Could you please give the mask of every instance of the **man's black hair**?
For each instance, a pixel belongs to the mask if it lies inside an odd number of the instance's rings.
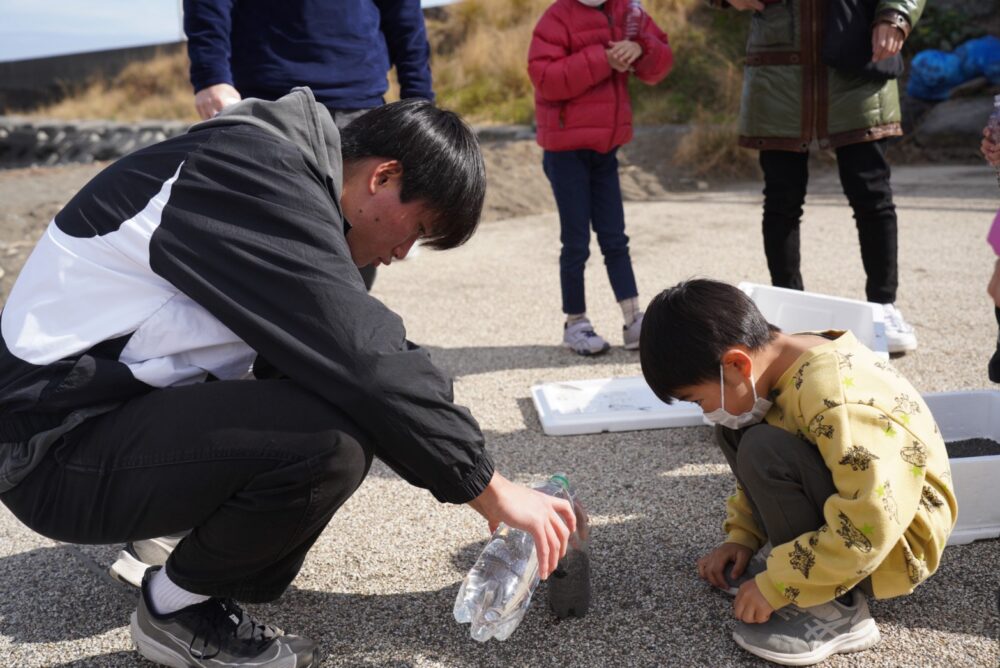
[[[684,281],[661,292],[650,303],[645,313],[640,336],[640,360],[644,377],[655,394],[664,402],[671,403],[680,388],[718,379],[721,360],[725,351],[736,345],[744,345],[752,352],[761,349],[775,338],[779,328],[768,323],[752,300],[740,289],[722,282],[705,279]]]
[[[424,99],[407,99],[376,108],[357,118],[341,131],[342,155],[345,162],[375,157],[397,160],[402,164],[401,202],[423,201],[435,217],[423,242],[431,248],[441,250],[457,247],[467,241],[475,231],[481,215],[486,189],[485,166],[476,136],[457,114],[441,109]]]

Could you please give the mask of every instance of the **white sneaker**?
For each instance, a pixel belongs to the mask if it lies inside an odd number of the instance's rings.
[[[610,344],[595,332],[588,318],[584,318],[571,323],[565,323],[564,328],[563,345],[580,355],[587,356],[597,355],[605,352],[610,349]]]
[[[112,565],[109,570],[110,575],[120,582],[139,588],[142,582],[143,577],[150,566],[163,566],[180,541],[190,532],[184,532],[178,534],[127,543],[120,552],[117,559]]]
[[[641,329],[644,315],[641,311],[631,325],[623,326],[623,332],[624,348],[627,350],[635,350],[639,349]]]
[[[888,352],[893,353],[902,353],[912,351],[917,348],[917,340],[914,329],[905,321],[901,312],[892,304],[882,304]]]
[[[828,603],[808,608],[800,608],[793,604],[775,611],[767,622],[760,624],[737,623],[733,633],[734,640],[748,652],[772,662],[784,665],[800,666],[813,665],[836,653],[858,652],[872,647],[880,643],[880,633],[871,615],[864,595],[856,588],[850,592],[851,604],[845,605],[835,600]]]

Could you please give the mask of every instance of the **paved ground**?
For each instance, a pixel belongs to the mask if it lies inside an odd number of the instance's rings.
[[[730,600],[696,580],[693,561],[721,538],[722,502],[733,484],[706,427],[560,438],[543,436],[528,396],[531,383],[639,373],[636,356],[619,349],[593,361],[576,358],[561,349],[557,270],[558,228],[554,214],[487,224],[465,248],[443,254],[428,252],[381,272],[374,293],[404,316],[412,339],[429,347],[435,359],[455,377],[456,397],[478,417],[501,472],[528,483],[558,469],[567,471],[594,515],[594,602],[587,619],[558,622],[546,613],[543,587],[523,624],[506,643],[476,644],[450,616],[460,580],[486,539],[486,526],[470,508],[442,506],[379,465],[322,536],[291,591],[279,603],[254,608],[263,617],[320,641],[332,666],[761,666],[731,642]],[[918,329],[921,350],[895,361],[923,392],[989,387],[985,371],[997,328],[984,289],[994,261],[983,239],[997,205],[996,179],[987,167],[899,167],[895,180],[900,211],[901,275],[900,307]],[[36,536],[0,508],[0,664],[14,666],[121,666],[142,664],[128,643],[127,622],[136,598],[103,575],[117,551],[113,546],[67,546]],[[995,540],[947,549],[940,572],[908,598],[873,603],[884,641],[872,651],[828,660],[827,666],[997,666],[1000,658],[997,588],[1000,583],[1000,543]],[[634,259],[643,299],[685,277],[700,276],[767,282],[759,234],[759,185],[745,184],[699,192],[666,194],[661,201],[626,205]],[[815,177],[803,232],[806,288],[854,298],[863,296],[863,274],[852,220],[832,173]],[[619,343],[619,317],[595,247],[588,273],[589,308],[598,329]]]

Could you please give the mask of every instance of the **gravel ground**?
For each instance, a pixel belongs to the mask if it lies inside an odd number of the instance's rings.
[[[528,395],[532,383],[639,374],[637,357],[619,347],[593,361],[574,357],[559,347],[558,220],[550,213],[487,224],[466,247],[446,253],[428,252],[379,272],[374,293],[404,317],[410,332],[455,379],[456,398],[478,417],[500,471],[524,483],[558,470],[567,471],[593,516],[594,599],[589,617],[559,622],[545,610],[543,585],[522,625],[506,643],[476,644],[450,616],[459,582],[488,537],[485,524],[470,508],[438,505],[428,493],[409,487],[380,463],[323,534],[290,591],[277,603],[253,608],[262,617],[321,642],[328,666],[761,666],[731,642],[731,600],[696,579],[693,561],[719,541],[723,504],[733,482],[707,427],[569,437],[544,437]],[[997,338],[992,309],[984,291],[994,260],[983,238],[997,206],[995,175],[982,166],[899,167],[894,176],[900,215],[901,290],[898,304],[919,333],[920,349],[894,362],[923,392],[990,387],[985,367]],[[118,550],[115,546],[67,546],[36,536],[0,507],[0,664],[12,666],[127,666],[144,664],[130,646],[127,625],[136,597],[104,574]],[[997,666],[1000,662],[997,596],[1000,544],[994,539],[946,549],[940,571],[911,596],[871,604],[884,640],[871,651],[831,658],[826,666]],[[693,192],[663,192],[656,201],[626,204],[635,267],[643,299],[681,279],[697,275],[768,282],[759,233],[760,184],[746,183]],[[855,298],[862,297],[864,278],[853,224],[834,172],[815,174],[802,235],[806,289]],[[6,270],[4,291],[43,223],[94,170],[31,170],[0,176],[0,262]],[[598,331],[620,344],[620,319],[595,244],[587,275],[589,310]],[[518,196],[518,190],[496,193],[492,201]]]

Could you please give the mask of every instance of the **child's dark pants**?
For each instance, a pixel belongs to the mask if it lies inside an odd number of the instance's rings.
[[[836,150],[841,184],[854,213],[866,277],[866,299],[878,303],[895,303],[898,282],[897,259],[897,220],[890,183],[890,168],[885,156],[885,139],[842,146]],[[763,226],[764,246],[773,286],[802,290],[803,282],[800,267],[800,224],[808,179],[808,152],[760,151],[759,160],[765,179]]]
[[[256,602],[276,599],[294,579],[307,553],[337,509],[353,494],[368,472],[372,457],[371,443],[345,415],[316,395],[290,380],[216,381],[153,391],[89,421],[65,435],[23,481],[0,498],[25,525],[53,539],[81,543],[112,543],[146,539],[192,529],[165,564],[172,581],[192,592]]]
[[[766,534],[772,545],[782,544],[806,532],[813,531],[827,523],[823,515],[823,505],[830,496],[837,493],[831,474],[817,448],[782,429],[766,424],[760,424],[739,430],[734,430],[719,426],[715,428],[716,439],[741,487],[749,500],[755,522]]]
[[[628,238],[624,230],[624,215],[618,171],[617,148],[605,154],[586,149],[567,151],[544,151],[543,167],[552,187],[560,218],[562,248],[560,258],[560,272],[563,312],[569,314],[577,314],[586,312],[584,289],[584,268],[589,255],[591,223],[597,236],[609,279],[617,301],[636,297],[638,293],[629,254]]]

